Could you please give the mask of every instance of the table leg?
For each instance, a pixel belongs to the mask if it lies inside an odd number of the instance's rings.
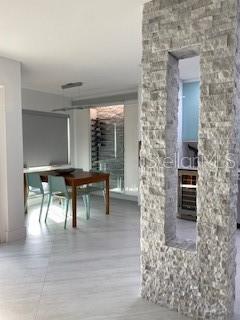
[[[72,226],[73,228],[77,228],[77,195],[76,186],[72,186]]]
[[[110,203],[109,196],[109,176],[106,180],[106,215],[109,215],[110,213],[109,207],[110,205],[109,201]]]

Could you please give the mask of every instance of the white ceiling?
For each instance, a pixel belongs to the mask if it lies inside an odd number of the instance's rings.
[[[139,80],[141,56],[141,19],[142,5],[146,0],[40,0],[0,0],[0,55],[17,60],[22,62],[22,87],[53,93],[61,93],[60,86],[65,83],[79,81],[83,81],[84,85],[80,92],[82,98],[125,92],[130,92],[136,90]]]

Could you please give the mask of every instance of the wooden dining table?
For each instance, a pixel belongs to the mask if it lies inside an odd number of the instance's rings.
[[[70,186],[72,190],[72,227],[77,229],[77,187],[89,184],[103,182],[105,183],[105,197],[106,211],[106,215],[110,215],[109,205],[110,207],[109,198],[109,180],[110,174],[108,173],[102,172],[84,171],[80,169],[75,169],[69,173],[63,170],[53,170],[37,172],[40,175],[43,182],[48,182],[48,175],[56,176],[60,176],[64,177],[67,186]]]

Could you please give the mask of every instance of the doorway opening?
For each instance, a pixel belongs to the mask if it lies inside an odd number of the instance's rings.
[[[110,190],[116,192],[124,192],[124,108],[123,104],[118,106],[98,107],[90,109],[91,127],[91,166],[92,170],[101,171],[105,171],[110,173]]]

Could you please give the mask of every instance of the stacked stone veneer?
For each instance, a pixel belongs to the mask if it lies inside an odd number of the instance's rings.
[[[239,128],[240,65],[239,52],[239,0],[155,0],[145,4],[143,15],[143,83],[141,117],[141,135],[142,139],[141,162],[141,256],[142,278],[142,296],[153,302],[168,306],[196,319],[231,319],[233,311],[235,284],[235,243],[237,187],[237,166],[226,159],[237,161],[238,156]],[[177,143],[177,118],[179,75],[178,68],[178,59],[200,54],[201,80],[201,104],[199,138],[199,173],[197,202],[198,206],[197,230],[198,234],[196,248],[187,242],[176,239],[177,185],[177,170],[173,161]],[[214,159],[219,161],[217,165],[212,164]]]

